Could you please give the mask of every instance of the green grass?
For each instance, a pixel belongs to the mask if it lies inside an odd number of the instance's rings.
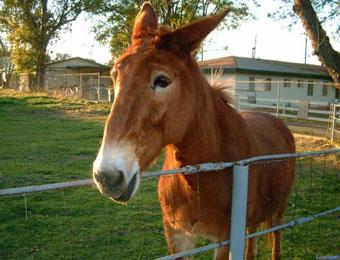
[[[118,205],[102,196],[94,187],[78,188],[26,195],[27,211],[25,207],[25,200],[24,196],[0,198],[0,259],[60,258],[73,259],[132,259],[141,257],[147,259],[166,254],[167,250],[163,239],[160,212],[156,192],[157,180],[147,180],[137,197],[127,206]],[[5,188],[77,180],[91,177],[91,166],[99,147],[104,125],[103,116],[107,115],[110,109],[108,105],[92,104],[82,101],[59,99],[38,95],[20,95],[6,91],[0,93],[0,188]],[[159,163],[153,167],[159,168]]]
[[[164,238],[156,189],[157,179],[142,180],[141,188],[136,197],[126,206],[116,204],[99,194],[95,187],[85,187],[30,194],[26,196],[6,197],[0,198],[0,259],[150,259],[162,256],[168,253]],[[91,104],[85,101],[53,98],[44,95],[20,94],[9,91],[0,90],[0,189],[12,187],[77,180],[91,177],[91,165],[96,155],[103,132],[104,120],[110,109],[109,105],[101,104]],[[318,160],[304,159],[297,166],[298,172],[296,184],[290,202],[290,206],[286,216],[287,221],[299,217],[319,212],[339,205],[339,164],[333,164],[337,159],[332,158]],[[339,235],[339,220],[333,215],[315,221],[309,224],[283,232],[283,259],[315,259],[315,255],[338,255]],[[268,259],[269,254],[262,239],[259,242],[259,259]],[[211,259],[211,251],[196,257],[195,259]],[[160,169],[162,158],[161,158],[149,170]],[[199,245],[207,244],[206,240],[200,239]]]

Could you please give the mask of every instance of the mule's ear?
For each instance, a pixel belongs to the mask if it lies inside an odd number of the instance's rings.
[[[133,30],[132,37],[131,41],[133,46],[143,45],[144,44],[148,44],[150,41],[156,34],[158,26],[157,17],[155,12],[152,6],[149,2],[144,2],[144,3],[140,11],[136,17],[134,24]]]
[[[178,29],[166,36],[166,41],[172,41],[172,46],[177,45],[177,50],[181,52],[181,54],[185,55],[189,54],[194,50],[199,47],[200,44],[209,33],[214,30],[223,19],[227,15],[231,9],[227,8],[220,13],[201,20],[196,21],[188,25]]]

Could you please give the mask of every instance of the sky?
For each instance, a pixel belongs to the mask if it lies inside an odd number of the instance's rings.
[[[261,7],[253,11],[257,19],[248,21],[242,23],[240,27],[234,30],[216,30],[210,34],[204,43],[204,47],[205,51],[203,56],[205,60],[215,58],[226,56],[234,56],[251,57],[256,37],[257,41],[255,58],[278,60],[299,63],[304,63],[305,47],[306,36],[299,20],[290,32],[287,27],[288,21],[282,21],[280,22],[267,18],[267,13],[272,11],[277,8],[278,1],[272,1],[260,0]],[[95,41],[95,36],[91,29],[94,22],[82,15],[72,25],[70,30],[61,34],[60,40],[50,45],[49,52],[53,58],[56,53],[66,53],[74,57],[82,57],[96,60],[98,62],[105,64],[110,60],[111,56],[109,49],[109,45],[102,45]],[[312,48],[308,39],[307,44],[307,63],[312,64],[320,64],[316,56],[312,55]],[[334,39],[329,35],[333,48],[340,50],[340,43]],[[227,45],[227,50],[223,49]]]

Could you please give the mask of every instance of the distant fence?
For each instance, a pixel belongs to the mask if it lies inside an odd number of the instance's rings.
[[[175,259],[196,254],[219,247],[230,245],[230,255],[229,259],[236,260],[244,259],[244,252],[246,239],[263,235],[275,231],[292,227],[297,225],[301,225],[320,217],[335,213],[340,211],[340,205],[334,205],[334,207],[306,216],[300,216],[284,224],[277,226],[251,234],[247,235],[245,231],[246,227],[247,193],[249,166],[253,164],[279,162],[291,158],[296,158],[317,157],[331,155],[336,155],[335,162],[337,165],[339,162],[338,158],[340,154],[340,149],[332,149],[323,151],[289,154],[283,154],[264,156],[260,156],[235,162],[217,163],[206,163],[193,166],[188,166],[172,170],[153,172],[147,172],[142,175],[143,178],[157,177],[163,175],[171,175],[180,173],[185,174],[196,174],[202,172],[208,172],[221,170],[229,168],[233,169],[232,207],[231,214],[231,229],[230,240],[222,241],[198,248],[192,250],[186,251],[160,258],[161,260]],[[92,184],[92,179],[79,181],[26,187],[0,190],[0,196],[10,196],[22,194],[26,194],[34,192],[82,186]],[[335,171],[336,179],[339,175],[339,168]]]
[[[336,123],[332,125],[332,104],[340,104],[340,90],[335,88],[334,83],[323,81],[304,80],[278,79],[270,79],[250,77],[253,80],[237,80],[232,77],[223,78],[223,74],[218,72],[212,74],[211,83],[222,87],[233,99],[234,107],[239,111],[257,111],[271,114],[277,117],[287,120],[289,126],[314,132],[319,135],[324,135],[331,139],[331,127],[337,131],[340,131],[340,122],[336,119]],[[338,109],[335,113],[335,117],[340,117],[340,112]]]
[[[277,102],[276,100],[266,99],[262,98],[254,99],[254,103],[248,99],[240,96],[239,101],[239,111],[250,110],[255,110],[265,112],[274,115],[278,117],[299,119],[316,121],[323,122],[329,122],[330,112],[330,104],[323,102],[317,102],[302,100],[281,100]]]
[[[212,75],[211,81],[216,83],[226,89],[234,99],[234,106],[238,111],[253,110],[272,114],[278,117],[289,119],[296,119],[305,121],[314,122],[321,128],[323,128],[325,134],[331,123],[331,113],[332,104],[340,103],[340,91],[335,88],[333,83],[320,81],[304,80],[270,80],[260,79],[246,80],[224,79],[217,72]],[[45,74],[45,89],[51,94],[62,96],[68,96],[87,99],[91,101],[110,102],[114,101],[114,94],[111,77],[102,75],[99,73],[83,73],[51,74]],[[29,82],[29,77],[22,77],[21,81],[24,79]],[[26,82],[21,84],[25,85],[30,84]]]
[[[78,73],[74,74],[62,74],[46,75],[45,80],[45,88],[52,94],[62,96],[68,96],[80,98],[84,98],[93,101],[112,102],[114,98],[114,94],[112,86],[112,81],[110,76],[104,76],[99,73]]]
[[[228,88],[233,89],[233,93],[235,97],[235,106],[240,110],[256,110],[273,114],[273,115],[288,118],[296,118],[321,122],[328,122],[330,114],[330,105],[340,101],[333,83],[308,81],[308,84],[302,81],[280,80],[254,80],[250,81],[227,81],[222,84]]]
[[[330,121],[328,129],[331,142],[333,142],[337,140],[340,140],[340,104],[332,104],[331,107],[330,117]]]

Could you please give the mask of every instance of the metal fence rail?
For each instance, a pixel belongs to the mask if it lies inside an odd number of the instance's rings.
[[[340,211],[340,207],[336,208],[321,212],[320,213],[304,217],[301,217],[283,224],[274,227],[250,234],[245,236],[245,239],[253,238],[255,237],[262,236],[271,232],[293,227],[297,225],[302,225],[323,216]],[[230,244],[230,240],[224,240],[226,241],[217,242],[201,247],[196,248],[192,250],[182,251],[182,252],[167,256],[155,259],[158,260],[168,260],[177,259],[183,257],[191,256],[197,254],[210,250],[225,246]],[[238,258],[234,258],[232,259],[236,259]]]
[[[162,175],[168,175],[181,173],[184,174],[193,174],[201,172],[208,172],[221,170],[233,167],[235,165],[249,165],[249,164],[263,161],[267,161],[282,160],[290,158],[313,157],[332,154],[340,153],[340,148],[333,149],[310,152],[287,154],[268,155],[249,158],[235,162],[206,163],[199,164],[195,165],[190,165],[176,169],[155,171],[156,172],[143,172],[140,178],[158,177]],[[0,197],[5,196],[11,196],[24,194],[36,192],[49,191],[59,189],[85,186],[93,184],[93,179],[86,179],[80,180],[67,182],[38,185],[14,188],[2,189],[0,191]]]
[[[247,192],[249,165],[262,162],[280,161],[291,158],[314,157],[336,154],[340,154],[340,149],[331,149],[329,150],[290,154],[284,154],[260,156],[246,159],[235,162],[207,163],[187,166],[177,169],[153,172],[146,172],[141,176],[144,178],[157,177],[163,175],[168,175],[180,173],[187,174],[193,174],[201,172],[208,172],[221,170],[233,167],[232,209],[231,226],[231,235],[229,240],[213,243],[203,247],[197,248],[161,258],[162,260],[175,259],[196,254],[230,244],[230,259],[235,260],[244,259],[244,254],[245,240],[254,237],[278,230],[303,224],[325,215],[340,211],[339,205],[332,209],[327,210],[313,215],[300,217],[281,225],[276,226],[262,231],[247,235],[245,234],[246,222]],[[35,192],[59,189],[71,187],[78,187],[93,184],[91,179],[83,180],[70,182],[49,184],[0,190],[0,196],[10,196]]]

